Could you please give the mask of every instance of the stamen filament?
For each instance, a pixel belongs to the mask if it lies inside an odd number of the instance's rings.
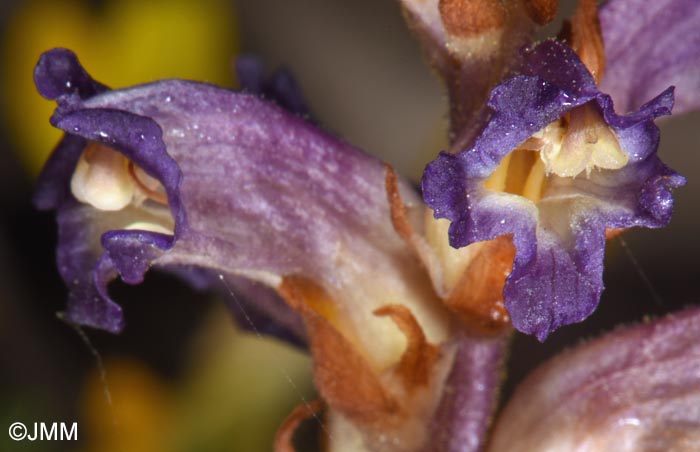
[[[503,158],[495,172],[485,181],[485,188],[495,191],[505,191],[506,187],[507,180],[509,173],[509,169],[512,152]]]
[[[523,196],[535,202],[539,201],[541,199],[543,190],[545,184],[546,170],[543,161],[538,158],[532,167],[523,188]]]

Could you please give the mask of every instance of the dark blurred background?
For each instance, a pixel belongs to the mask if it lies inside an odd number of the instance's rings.
[[[234,3],[216,0],[138,1],[73,1],[0,1],[0,106],[0,422],[0,451],[269,451],[273,432],[292,407],[313,396],[308,358],[298,350],[236,330],[222,304],[210,294],[195,292],[173,278],[153,272],[140,287],[114,286],[113,295],[125,307],[127,327],[120,337],[93,330],[84,331],[93,346],[88,346],[79,333],[56,318],[67,294],[54,266],[56,231],[52,214],[35,211],[31,204],[32,182],[58,136],[47,123],[53,105],[34,92],[30,74],[41,51],[58,45],[74,48],[90,73],[113,88],[166,77],[191,78],[235,86],[229,71],[234,54],[262,55],[272,69],[283,63],[295,73],[314,114],[330,129],[356,145],[389,161],[398,171],[418,181],[424,164],[445,146],[446,104],[442,88],[423,62],[419,49],[403,25],[397,4],[390,0],[240,0]],[[587,322],[560,330],[543,345],[519,334],[515,339],[505,397],[530,369],[561,349],[610,329],[698,303],[700,241],[697,236],[700,169],[700,115],[692,114],[662,122],[661,158],[688,178],[688,185],[677,191],[676,212],[671,226],[662,230],[632,230],[624,234],[625,248],[618,239],[609,242],[602,307]],[[78,443],[10,441],[4,431],[14,422],[79,422]],[[568,1],[562,12],[572,10]]]

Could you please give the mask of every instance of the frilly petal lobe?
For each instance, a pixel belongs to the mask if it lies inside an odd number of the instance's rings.
[[[107,87],[92,79],[82,67],[74,53],[67,49],[57,48],[43,54],[36,66],[34,73],[34,79],[38,90],[43,97],[52,100],[76,94],[81,99],[85,99],[107,90]]]
[[[606,228],[661,227],[669,222],[673,203],[671,189],[684,184],[685,179],[665,166],[656,155],[660,133],[653,121],[656,117],[670,113],[673,103],[673,89],[669,88],[635,112],[622,117],[616,114],[610,97],[597,90],[594,79],[572,50],[560,42],[549,40],[529,49],[524,49],[522,74],[507,80],[493,90],[488,104],[492,111],[488,124],[470,147],[455,155],[443,153],[427,167],[422,181],[424,200],[433,210],[436,217],[450,220],[449,238],[452,246],[459,247],[509,234],[516,248],[514,264],[504,289],[506,306],[516,328],[544,340],[557,327],[582,320],[592,313],[599,301],[603,289],[602,272]],[[589,173],[566,178],[553,173],[547,175],[541,198],[533,199],[517,194],[486,189],[485,183],[509,154],[544,127],[564,117],[575,108],[586,108],[598,115],[613,132],[628,163],[620,169],[595,169]]]

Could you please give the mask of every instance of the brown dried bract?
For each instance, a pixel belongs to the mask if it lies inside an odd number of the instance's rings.
[[[509,326],[510,319],[504,305],[503,291],[506,278],[511,271],[515,253],[515,249],[510,236],[502,236],[490,241],[472,245],[482,246],[469,265],[461,278],[445,302],[447,306],[457,313],[461,321],[469,330],[483,334],[497,334]]]
[[[284,277],[278,290],[288,303],[302,314],[305,320],[314,367],[314,378],[316,387],[330,407],[340,412],[358,424],[374,424],[382,422],[401,411],[397,401],[389,395],[368,362],[355,348],[348,339],[344,336],[323,316],[311,307],[324,305],[331,297],[325,290],[306,278],[295,276]]]
[[[426,247],[426,244],[422,236],[416,232],[408,217],[408,210],[401,197],[399,192],[398,181],[396,174],[390,165],[385,164],[386,175],[385,176],[385,186],[386,194],[390,207],[390,213],[393,227],[397,233],[409,246],[417,258],[421,260],[429,272],[432,266],[437,264],[431,260],[432,257]]]
[[[510,319],[504,305],[503,290],[505,279],[512,267],[515,251],[510,237],[501,237],[490,241],[472,245],[482,247],[466,268],[460,279],[443,301],[460,319],[463,325],[475,333],[492,335],[499,333],[510,324]],[[395,230],[409,245],[426,266],[437,265],[434,261],[432,265],[427,254],[408,220],[406,208],[401,199],[398,189],[397,177],[392,168],[386,164],[386,176],[385,181],[387,196],[390,205],[392,221]]]
[[[387,198],[389,202],[392,223],[394,228],[401,238],[410,242],[413,231],[412,227],[408,221],[406,208],[401,198],[398,188],[398,182],[396,174],[390,165],[385,164],[386,175],[385,176],[385,186]]]
[[[299,425],[306,420],[317,416],[323,409],[323,403],[319,400],[315,400],[310,402],[298,405],[286,418],[276,433],[274,441],[274,452],[296,452],[293,442],[294,435]]]
[[[495,29],[500,28],[504,25],[506,12],[502,4],[496,0],[439,0],[439,11],[445,28],[450,35],[461,37],[470,37]]]
[[[596,0],[580,0],[576,10],[571,20],[571,47],[575,50],[579,57],[594,77],[596,83],[600,83],[605,69],[605,54],[603,38],[599,20]]]
[[[422,328],[408,308],[402,305],[393,304],[377,309],[373,313],[378,316],[389,316],[404,334],[407,340],[407,345],[396,370],[397,374],[404,382],[405,388],[409,390],[421,386],[426,386],[429,382],[431,373],[434,365],[439,356],[439,350],[435,345],[428,343]]]
[[[544,25],[552,21],[556,16],[558,8],[558,0],[525,0],[524,3],[528,14],[538,25]]]

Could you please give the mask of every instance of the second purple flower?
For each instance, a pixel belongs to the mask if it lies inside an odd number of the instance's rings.
[[[488,103],[492,111],[489,121],[471,147],[457,154],[443,153],[426,168],[422,184],[426,203],[433,209],[436,217],[450,220],[449,238],[451,246],[460,247],[506,235],[511,236],[517,251],[504,291],[505,303],[515,327],[542,340],[560,326],[581,321],[594,312],[603,289],[602,275],[606,230],[639,226],[655,228],[668,225],[673,205],[671,189],[683,185],[686,179],[664,165],[656,155],[660,133],[653,119],[670,114],[673,103],[673,89],[669,88],[635,112],[621,117],[614,112],[612,99],[598,90],[594,78],[573,50],[564,43],[550,40],[523,51],[523,62],[520,74],[503,82],[492,91]]]

